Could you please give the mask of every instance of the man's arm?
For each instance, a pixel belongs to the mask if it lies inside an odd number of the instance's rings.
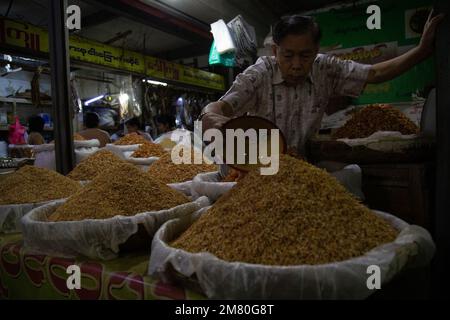
[[[201,119],[202,123],[202,127],[205,131],[211,128],[219,128],[229,120],[233,115],[233,110],[230,104],[224,101],[220,101],[213,102],[207,105],[202,111]]]
[[[432,54],[435,34],[437,26],[442,20],[445,14],[441,14],[432,18],[433,11],[431,12],[425,25],[421,40],[419,45],[402,55],[387,61],[376,64],[372,66],[367,79],[367,83],[381,83],[392,79],[402,74],[414,66],[427,58]]]
[[[223,97],[221,97],[219,101],[208,104],[202,111],[200,118],[201,119],[204,131],[211,128],[219,128],[232,117],[235,116],[235,112],[244,112],[243,107],[251,104],[251,103],[256,97],[255,93],[260,86],[263,79],[268,72],[268,61],[262,58],[260,58],[255,64],[249,67],[242,73],[237,76],[231,87]]]

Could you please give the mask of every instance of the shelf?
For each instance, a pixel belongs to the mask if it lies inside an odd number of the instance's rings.
[[[33,105],[32,101],[30,99],[22,98],[12,98],[0,97],[0,102],[14,103],[21,104],[26,104]],[[40,103],[40,106],[52,106],[52,102],[50,101],[45,101]]]
[[[9,126],[0,126],[0,131],[9,131]],[[44,132],[52,132],[55,130],[52,128],[44,128]]]

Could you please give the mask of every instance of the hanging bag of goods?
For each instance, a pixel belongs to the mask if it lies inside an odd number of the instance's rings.
[[[150,249],[151,240],[157,229],[166,221],[192,213],[209,204],[206,196],[193,202],[183,195],[163,184],[150,178],[138,168],[130,164],[124,163],[103,171],[78,193],[64,201],[55,202],[31,211],[22,220],[25,247],[32,252],[43,254],[72,257],[79,255],[83,255],[93,259],[100,259],[107,260],[116,258],[120,252],[138,249]]]
[[[149,274],[170,281],[182,280],[188,283],[194,282],[208,298],[221,299],[365,299],[374,292],[367,286],[369,266],[379,267],[381,288],[406,269],[427,266],[434,255],[435,247],[430,235],[424,228],[410,225],[388,214],[372,211],[355,199],[336,179],[325,172],[303,161],[281,155],[279,172],[272,176],[261,176],[258,171],[252,171],[211,207],[202,210],[197,214],[165,223],[154,237],[149,265]]]
[[[12,233],[21,231],[21,225],[20,221],[23,216],[33,209],[44,205],[55,200],[67,198],[81,189],[80,184],[55,172],[46,169],[29,166],[24,166],[17,171],[8,175],[8,176],[0,181],[0,233]]]

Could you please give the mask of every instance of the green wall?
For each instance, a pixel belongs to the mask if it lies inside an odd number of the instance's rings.
[[[385,42],[397,41],[399,46],[416,45],[421,38],[405,39],[405,10],[431,6],[433,1],[427,0],[406,0],[392,1],[382,0],[364,4],[312,14],[317,20],[322,28],[323,36],[321,46],[326,47],[341,44],[343,48],[348,48]],[[374,85],[368,85],[364,93],[355,103],[359,104],[383,102],[399,102],[411,100],[411,94],[424,89],[434,84],[435,70],[433,58],[429,58],[398,78],[382,84]],[[381,30],[369,30],[366,26],[366,21],[369,16],[365,11],[370,4],[377,4],[381,9]]]

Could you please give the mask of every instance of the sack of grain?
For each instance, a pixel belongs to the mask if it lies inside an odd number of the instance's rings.
[[[170,183],[166,185],[172,188],[172,189],[176,190],[193,199],[197,199],[196,198],[192,198],[192,181],[184,181],[186,182],[174,183]]]
[[[422,228],[411,226],[391,216],[374,212],[363,205],[334,178],[325,171],[306,162],[281,154],[278,173],[273,175],[261,175],[258,169],[251,171],[194,222],[178,221],[169,223],[163,227],[153,243],[153,254],[150,261],[149,273],[165,277],[168,265],[185,277],[196,276],[206,296],[214,298],[235,298],[260,299],[282,298],[311,299],[366,298],[372,291],[366,287],[368,265],[379,265],[383,285],[410,263],[428,264],[434,252],[434,245],[429,234]]]
[[[113,153],[104,149],[101,149],[88,157],[78,164],[67,176],[72,179],[78,181],[91,181],[106,170],[115,167],[119,166],[125,163],[125,161],[123,161]]]
[[[93,140],[75,140],[74,143],[74,148],[76,159],[76,164],[78,164],[85,159],[99,150],[100,146],[100,141],[96,139],[91,139]]]
[[[21,232],[21,228],[20,219],[27,213],[33,209],[44,205],[52,201],[59,199],[66,198],[78,191],[81,187],[78,183],[55,172],[47,169],[30,166],[25,166],[0,181],[0,232],[9,233]]]
[[[137,150],[141,145],[142,144],[126,145],[122,145],[108,144],[105,146],[105,150],[107,150],[111,152],[121,159],[126,161],[125,152],[133,152]]]
[[[34,165],[37,167],[44,168],[56,171],[55,148],[54,144],[45,144],[41,145],[37,145],[33,146],[33,148],[35,156],[35,161]]]
[[[21,232],[21,225],[20,221],[22,217],[35,208],[40,207],[50,202],[41,202],[39,203],[32,203],[9,205],[0,205],[0,233],[14,233]]]
[[[191,196],[195,199],[201,196],[207,196],[213,203],[221,196],[227,192],[235,186],[237,182],[224,182],[220,172],[211,172],[209,173],[202,173],[197,175],[193,180],[191,186]],[[349,165],[342,169],[342,170],[331,173],[345,188],[359,199],[364,200],[365,197],[362,191],[362,175],[361,168],[357,165]]]
[[[152,249],[148,271],[149,275],[161,278],[165,281],[189,281],[192,285],[192,278],[208,298],[217,299],[363,299],[369,297],[374,291],[367,288],[368,272],[368,267],[374,265],[379,267],[381,272],[381,289],[395,277],[404,270],[426,266],[430,263],[435,251],[435,247],[429,233],[423,228],[411,225],[389,214],[377,211],[373,211],[401,232],[394,241],[375,248],[362,256],[339,262],[315,265],[294,265],[286,266],[266,265],[224,261],[209,253],[191,253],[180,249],[176,249],[168,244],[174,240],[205,212],[209,209],[205,208],[198,213],[185,218],[168,221],[161,227],[155,235],[152,243]]]
[[[355,164],[350,164],[352,165],[348,165],[341,170],[337,171],[331,173],[331,175],[335,177],[348,191],[361,200],[365,200],[365,197],[362,191],[362,171],[359,166]]]
[[[191,193],[193,198],[195,199],[201,196],[207,196],[210,200],[210,201],[214,202],[221,196],[227,192],[235,186],[237,182],[222,182],[222,177],[220,172],[211,172],[207,173],[202,173],[197,175],[193,180],[191,186]]]
[[[182,194],[173,190],[164,184],[151,178],[145,173],[131,164],[118,160],[118,162],[105,169],[80,191],[65,201],[50,204],[30,212],[22,221],[23,225],[25,245],[33,250],[48,254],[71,255],[82,254],[91,258],[110,259],[117,257],[120,245],[136,240],[134,236],[141,228],[142,230],[137,246],[147,248],[154,233],[161,224],[170,219],[194,212],[209,202],[206,196],[193,203]]]
[[[37,145],[33,146],[34,151],[36,160],[34,166],[44,168],[56,171],[55,148],[54,142],[49,144]],[[81,161],[94,153],[99,150],[100,142],[96,139],[92,139],[94,140],[74,141],[74,148],[76,159],[76,164],[80,163]]]
[[[83,255],[92,259],[110,260],[118,257],[120,246],[124,244],[143,227],[146,233],[142,246],[150,249],[152,237],[161,225],[169,220],[190,214],[209,204],[208,198],[204,197],[195,201],[177,206],[171,209],[141,213],[131,216],[116,216],[105,219],[88,219],[77,221],[63,221],[53,222],[48,219],[66,200],[53,202],[33,210],[22,218],[24,245],[29,251],[38,254],[53,255],[65,257],[75,257],[79,255]]]
[[[184,129],[176,129],[176,130],[162,134],[154,141],[157,144],[161,145],[166,151],[170,152],[174,146],[178,144],[182,144],[188,146],[193,145],[194,139],[194,132]]]
[[[124,158],[127,162],[137,166],[142,170],[145,172],[147,171],[151,164],[158,160],[160,158],[156,157],[138,158],[132,157],[135,151],[125,151],[127,152],[123,152]]]

